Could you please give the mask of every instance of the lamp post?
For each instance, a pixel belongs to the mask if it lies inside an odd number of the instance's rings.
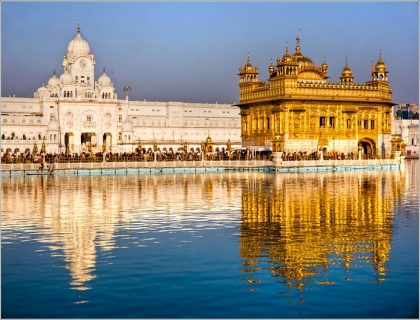
[[[132,92],[130,91],[132,90],[130,86],[124,86],[123,89],[124,93],[125,91],[126,96],[126,100],[128,100],[128,92]]]

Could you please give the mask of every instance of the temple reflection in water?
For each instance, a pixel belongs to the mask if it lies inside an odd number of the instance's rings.
[[[239,253],[242,266],[240,271],[254,274],[265,271],[258,267],[260,259],[269,259],[271,275],[290,286],[302,288],[309,277],[326,274],[331,266],[342,268],[344,273],[361,263],[370,263],[375,268],[377,281],[385,279],[391,246],[393,209],[409,182],[402,171],[375,171],[370,172],[321,173],[313,174],[272,174],[252,172],[158,175],[96,176],[67,176],[2,179],[2,242],[6,243],[31,234],[54,256],[65,261],[71,277],[70,287],[79,290],[89,289],[89,281],[96,277],[95,271],[99,253],[104,260],[113,255],[122,230],[149,231],[154,229],[160,232],[182,230],[182,224],[188,220],[197,224],[197,215],[201,223],[216,222],[221,228],[228,220],[240,225]]]
[[[303,289],[309,282],[316,281],[316,276],[326,276],[330,267],[342,268],[345,279],[351,281],[350,277],[346,276],[351,268],[356,268],[363,263],[369,263],[374,267],[377,281],[384,281],[387,273],[387,264],[391,248],[392,224],[394,201],[398,201],[404,190],[405,183],[400,172],[375,171],[367,172],[308,174],[286,174],[268,175],[263,178],[249,179],[242,194],[242,217],[240,247],[240,254],[242,258],[242,271],[251,274],[262,271],[257,266],[264,258],[271,265],[269,269],[273,277],[280,277],[280,282],[292,287]]]

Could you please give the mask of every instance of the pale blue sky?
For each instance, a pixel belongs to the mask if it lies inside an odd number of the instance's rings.
[[[63,73],[62,60],[69,43],[76,35],[77,23],[80,22],[82,36],[88,41],[96,59],[95,81],[105,67],[117,90],[120,99],[124,96],[122,88],[127,85],[132,87],[130,99],[137,100],[234,103],[239,101],[238,68],[246,63],[248,52],[252,63],[259,66],[261,80],[267,79],[270,60],[284,55],[286,40],[293,54],[296,43],[295,38],[299,33],[301,40],[301,51],[319,65],[326,59],[330,80],[337,82],[345,65],[346,56],[356,82],[362,83],[371,79],[370,69],[372,60],[376,65],[380,51],[389,71],[389,79],[393,93],[393,102],[419,103],[419,8],[417,2],[349,2],[272,2],[260,3],[252,2],[184,3],[126,2],[121,3],[105,2],[51,2],[47,3],[3,2],[1,6],[1,94],[33,97],[33,93],[52,76],[53,69],[57,69],[58,77]]]

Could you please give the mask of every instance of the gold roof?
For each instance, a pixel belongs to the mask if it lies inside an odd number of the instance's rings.
[[[350,68],[348,67],[347,56],[346,58],[346,64],[343,70],[342,71],[342,77],[352,77],[352,72]]]
[[[289,63],[293,61],[293,59],[291,55],[289,54],[288,49],[288,44],[286,41],[286,52],[283,57],[282,60],[282,62]]]
[[[380,50],[380,56],[379,60],[376,65],[375,67],[375,71],[381,73],[386,72],[386,64],[383,62],[381,52]]]

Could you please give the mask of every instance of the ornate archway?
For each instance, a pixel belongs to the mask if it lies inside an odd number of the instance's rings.
[[[365,155],[367,159],[368,158],[371,158],[375,156],[376,156],[377,152],[376,147],[376,143],[370,138],[363,138],[359,141],[358,145],[362,147],[362,155]]]

